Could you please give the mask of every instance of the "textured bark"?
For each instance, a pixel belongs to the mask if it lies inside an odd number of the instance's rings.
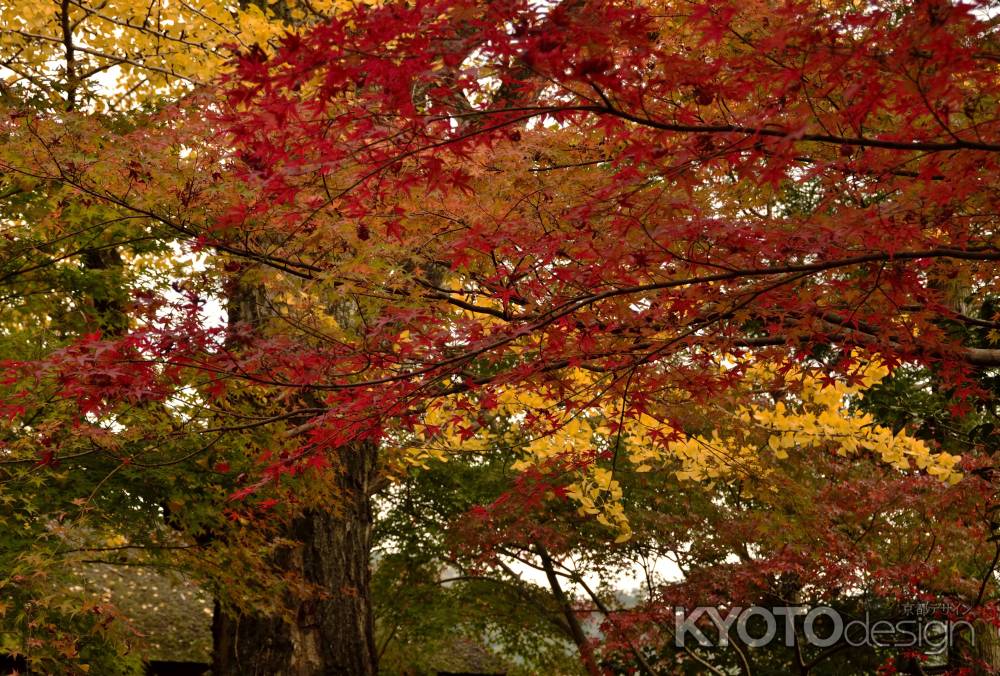
[[[973,673],[978,674],[1000,674],[1000,635],[997,628],[987,622],[976,622],[974,626],[975,630],[975,639],[974,652],[977,663],[973,665]]]
[[[213,620],[213,676],[310,676],[329,675],[374,676],[377,662],[370,597],[370,557],[372,526],[371,497],[378,449],[374,443],[361,443],[342,449],[331,493],[336,501],[323,508],[312,507],[296,519],[281,536],[297,544],[278,550],[273,563],[276,568],[296,577],[318,591],[306,600],[289,596],[282,600],[288,611],[284,617],[247,613],[229,614],[217,604]],[[235,276],[227,290],[227,309],[230,328],[242,325],[257,329],[272,319],[264,286],[245,282]]]
[[[330,510],[313,509],[296,519],[286,536],[299,544],[281,551],[275,563],[318,589],[319,593],[305,601],[289,597],[286,602],[295,620],[252,614],[227,615],[217,606],[213,626],[214,641],[213,676],[263,676],[374,675],[377,670],[369,589],[372,518],[370,496],[370,485],[375,473],[376,448],[370,443],[343,450],[343,471],[338,480],[338,499],[336,507]]]

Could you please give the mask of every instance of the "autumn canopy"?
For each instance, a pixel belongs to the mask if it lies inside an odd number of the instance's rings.
[[[511,673],[989,673],[1000,668],[994,451],[1000,366],[1000,23],[996,2],[642,1],[389,0],[375,3],[253,2],[222,10],[218,2],[0,2],[0,528],[0,650],[43,673],[133,673],[150,638],[93,582],[93,570],[145,566],[192,581],[214,600],[213,674],[363,674],[443,672],[457,642],[473,643]],[[738,637],[714,647],[676,642],[675,608],[820,605],[901,622],[915,614],[964,625],[941,652],[897,643],[810,645],[800,625],[794,641],[761,647]]]

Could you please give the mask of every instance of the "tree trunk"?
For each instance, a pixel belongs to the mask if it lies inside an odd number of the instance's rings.
[[[290,597],[286,600],[294,620],[255,614],[225,614],[217,604],[213,625],[214,652],[212,676],[309,676],[330,675],[373,676],[377,671],[370,597],[370,554],[372,523],[370,487],[375,472],[376,446],[366,443],[344,450],[342,471],[337,480],[338,504],[331,509],[311,509],[295,520],[286,535],[298,544],[281,551],[275,563],[320,590],[315,596],[304,600]]]
[[[574,643],[578,649],[581,660],[586,671],[591,676],[598,676],[601,672],[595,660],[593,651],[570,600],[562,588],[551,557],[542,544],[536,544],[536,550],[539,556],[553,595],[562,611]]]
[[[1000,674],[1000,635],[997,628],[988,622],[979,621],[974,623],[975,635],[975,643],[972,647],[976,662],[973,666],[973,674]]]

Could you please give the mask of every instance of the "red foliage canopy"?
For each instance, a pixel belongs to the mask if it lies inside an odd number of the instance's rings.
[[[379,434],[374,421],[390,416],[412,425],[425,400],[475,388],[484,409],[495,406],[495,388],[518,386],[560,402],[578,387],[572,375],[579,368],[603,376],[587,401],[625,401],[622,415],[672,418],[670,406],[710,397],[742,374],[743,354],[784,362],[809,360],[827,372],[853,377],[860,354],[932,364],[957,384],[974,368],[1000,365],[1000,351],[970,344],[970,332],[1000,329],[981,301],[997,292],[997,161],[1000,156],[996,32],[986,3],[751,2],[521,1],[421,0],[359,8],[299,35],[290,35],[271,57],[258,50],[243,57],[226,86],[229,105],[220,118],[236,145],[241,199],[196,240],[279,271],[316,297],[341,299],[325,310],[350,330],[230,335],[224,347],[217,330],[167,321],[161,311],[129,339],[131,355],[150,354],[168,367],[144,372],[152,379],[169,379],[190,367],[212,375],[211,396],[233,377],[280,392],[317,391],[324,399],[296,412],[306,443],[282,461],[284,469],[316,450]],[[102,399],[121,380],[126,398],[160,390],[129,370],[101,386]],[[734,369],[719,370],[720,355],[736,356]]]
[[[905,359],[935,364],[957,381],[971,368],[998,365],[1000,352],[964,344],[962,327],[998,328],[994,316],[979,317],[975,300],[996,292],[998,139],[996,30],[984,3],[892,3],[871,7],[839,2],[490,2],[431,0],[361,9],[286,41],[272,59],[256,53],[243,58],[230,84],[227,123],[242,150],[244,178],[261,191],[219,224],[219,239],[264,222],[284,264],[303,277],[331,279],[386,299],[357,343],[311,355],[310,385],[328,390],[337,407],[402,413],[414,399],[501,382],[551,388],[570,365],[615,376],[602,396],[626,397],[630,414],[643,411],[655,393],[679,386],[697,398],[712,394],[721,376],[702,368],[722,355],[756,351],[763,358],[805,358],[831,342],[840,348],[824,366],[850,375],[856,347],[895,363]],[[348,253],[337,256],[310,248],[318,230]],[[282,370],[301,374],[305,356],[297,352],[281,357]],[[357,276],[357,256],[388,275]],[[441,283],[442,267],[461,284]]]

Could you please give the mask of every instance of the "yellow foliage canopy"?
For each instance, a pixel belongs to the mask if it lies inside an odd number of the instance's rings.
[[[833,452],[842,456],[866,454],[903,472],[922,471],[953,484],[962,478],[956,467],[959,456],[937,451],[903,431],[896,433],[850,405],[855,398],[887,377],[889,370],[879,363],[869,363],[860,370],[855,381],[831,380],[794,368],[782,376],[795,391],[753,397],[736,407],[693,405],[699,417],[712,421],[712,429],[703,433],[690,432],[648,413],[621,416],[621,407],[605,401],[591,408],[584,405],[598,379],[594,374],[578,370],[579,391],[567,399],[524,390],[502,390],[489,419],[496,425],[471,422],[468,411],[482,409],[469,395],[456,396],[428,409],[413,434],[401,441],[397,457],[401,465],[427,466],[428,461],[445,461],[453,453],[479,453],[500,447],[517,448],[522,458],[512,466],[518,470],[548,468],[555,459],[582,467],[567,488],[567,495],[578,504],[579,515],[593,517],[616,532],[618,542],[629,539],[631,532],[622,499],[622,487],[614,472],[674,472],[681,481],[702,482],[733,481],[751,475],[764,482],[777,464],[795,455],[802,461],[808,453]],[[753,364],[746,368],[743,387],[750,392],[772,388],[777,374],[774,366]],[[560,417],[556,431],[534,435],[530,421],[543,415]],[[603,451],[619,449],[625,462],[612,467],[597,460]]]
[[[268,1],[228,3],[211,0],[101,0],[0,0],[0,81],[4,89],[22,85],[73,106],[83,98],[96,109],[126,107],[153,97],[175,94],[193,84],[208,82],[226,67],[234,49],[267,48],[293,24],[317,20],[351,6],[347,0],[312,0],[308,2],[281,2]]]

